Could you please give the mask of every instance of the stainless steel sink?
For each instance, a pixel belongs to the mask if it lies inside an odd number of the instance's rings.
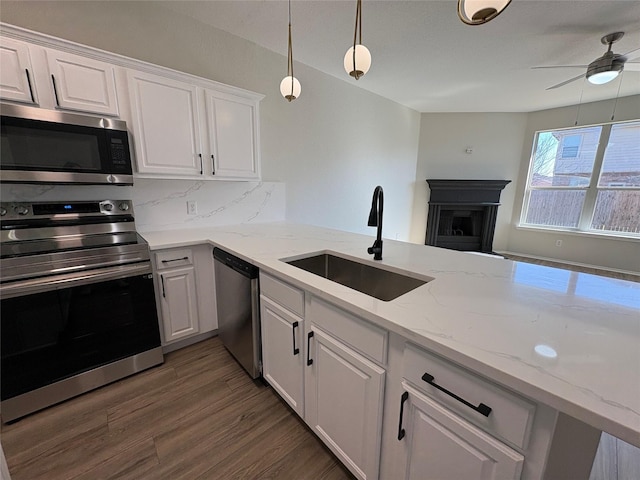
[[[390,301],[432,280],[431,276],[418,278],[398,273],[367,264],[340,257],[327,253],[323,253],[303,258],[283,261],[291,265],[356,290],[384,301]]]

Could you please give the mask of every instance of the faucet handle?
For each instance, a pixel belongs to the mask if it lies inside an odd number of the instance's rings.
[[[374,260],[382,260],[382,240],[378,241],[379,240],[375,240],[373,246],[368,248],[367,251],[370,254],[374,254]]]

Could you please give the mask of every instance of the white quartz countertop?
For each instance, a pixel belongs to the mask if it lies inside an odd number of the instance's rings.
[[[640,283],[631,282],[427,246],[384,240],[383,261],[375,262],[366,252],[374,237],[310,226],[285,223],[270,223],[142,233],[152,250],[208,243],[218,246],[293,284],[514,390],[640,447]],[[287,264],[281,260],[325,251],[334,252],[388,269],[406,271],[430,277],[434,280],[390,302],[384,302]],[[544,355],[547,346],[557,354],[553,359]]]

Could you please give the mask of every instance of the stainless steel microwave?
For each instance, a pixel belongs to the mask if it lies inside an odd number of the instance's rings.
[[[0,179],[1,183],[49,183],[133,185],[132,163],[126,126],[124,121],[2,103],[0,107],[1,119]]]

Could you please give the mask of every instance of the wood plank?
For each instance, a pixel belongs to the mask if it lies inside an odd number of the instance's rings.
[[[130,447],[123,452],[112,457],[93,468],[76,477],[76,480],[114,479],[123,480],[138,480],[144,478],[159,478],[152,475],[156,471],[159,464],[153,439],[148,438]]]

